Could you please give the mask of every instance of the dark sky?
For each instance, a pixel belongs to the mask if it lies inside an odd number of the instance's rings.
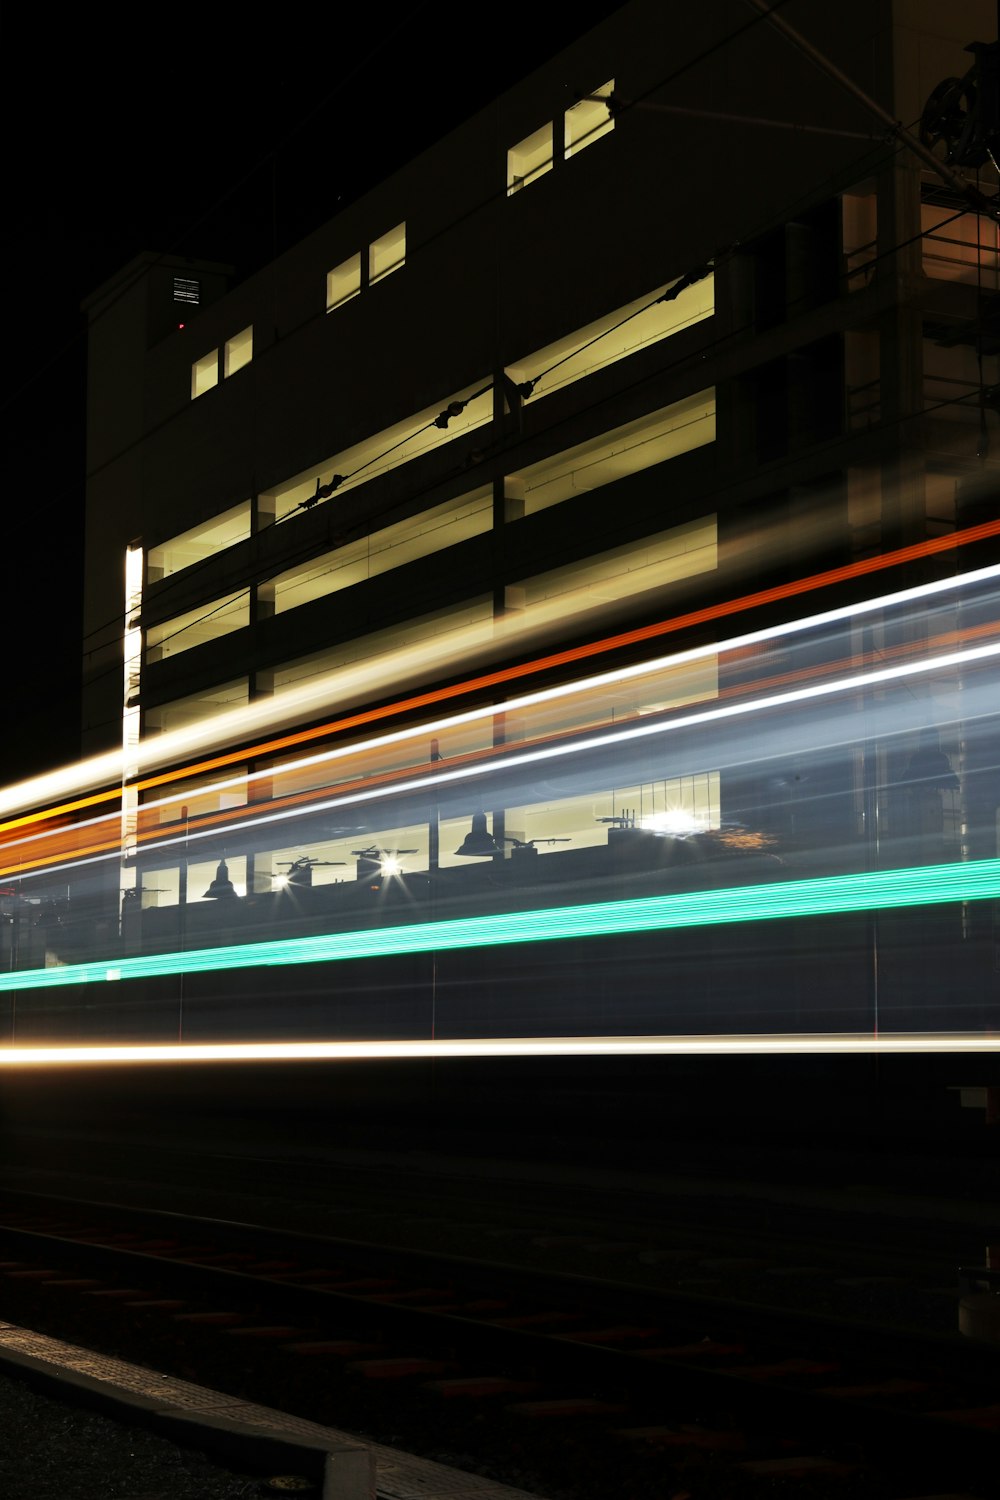
[[[382,5],[345,27],[340,9],[317,10],[291,0],[255,19],[238,7],[149,11],[83,8],[56,16],[47,7],[6,7],[0,26],[6,85],[0,103],[5,147],[5,208],[2,232],[6,349],[0,382],[0,420],[6,473],[2,571],[7,640],[0,784],[75,757],[77,743],[84,479],[85,329],[79,301],[141,250],[170,251],[229,262],[244,275],[333,215],[340,201],[348,202],[619,6],[607,2],[485,14],[436,4]]]

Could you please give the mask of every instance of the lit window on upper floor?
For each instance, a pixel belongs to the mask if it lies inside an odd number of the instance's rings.
[[[444,413],[441,402],[367,438],[267,492],[260,499],[273,506],[275,520],[279,521],[306,506],[318,485],[329,484],[335,475],[345,476],[337,486],[338,494],[370,480],[490,422],[493,414],[492,386],[489,380],[485,378],[456,393]],[[447,415],[447,421],[439,423],[438,417]],[[459,407],[457,412],[451,413],[451,406]]]
[[[966,213],[959,216],[951,205],[942,206],[925,201],[921,205],[922,265],[923,273],[932,279],[956,282],[978,287],[983,291],[996,292],[1000,286],[1000,230],[986,215]]]
[[[469,494],[446,502],[299,565],[274,579],[274,613],[279,614],[428,556],[489,531],[492,525],[493,496],[491,486],[484,486]]]
[[[619,821],[623,808],[634,808],[638,827],[656,833],[680,837],[719,828],[721,821],[720,772],[699,771],[605,791],[596,789],[579,796],[558,798],[550,794],[524,806],[505,808],[505,836],[527,843],[537,841],[536,850],[542,860],[559,852],[550,845],[567,842],[575,849],[608,847],[608,823]]]
[[[251,362],[253,355],[253,329],[250,325],[228,340],[224,347],[224,375],[226,379]]]
[[[190,696],[147,708],[144,715],[144,734],[150,735],[188,728],[205,722],[229,710],[246,707],[249,701],[249,682],[246,676],[202,691]]]
[[[407,653],[406,666],[415,672],[414,681],[423,680],[445,663],[461,660],[464,653],[492,643],[494,632],[493,600],[491,595],[481,595],[464,603],[399,623],[372,633],[355,636],[349,641],[274,668],[273,683],[275,693],[319,679],[327,674],[364,663],[371,663],[370,675],[365,678],[366,685],[386,680],[387,669],[398,677],[401,653]]]
[[[358,295],[361,289],[361,252],[355,254],[327,273],[326,308],[328,312],[338,308]]]
[[[614,129],[614,119],[610,99],[614,90],[613,79],[593,90],[591,95],[581,100],[565,112],[565,157],[568,159]]]
[[[191,391],[191,398],[195,399],[217,385],[219,377],[219,352],[216,348],[192,364]]]
[[[508,495],[518,499],[521,514],[527,516],[662,463],[716,441],[715,392],[710,388],[537,462],[507,476]]]
[[[185,809],[189,818],[230,808],[247,806],[249,783],[242,778],[248,768],[244,766],[233,766],[222,785],[217,771],[198,776],[185,778],[183,796],[165,796],[162,786],[154,786],[143,793],[140,805],[140,824],[144,829],[176,822],[179,813],[183,818]]]
[[[604,368],[714,315],[714,275],[708,275],[668,300],[661,300],[676,282],[652,290],[645,296],[612,310],[599,319],[508,365],[505,371],[515,383],[531,383],[533,403],[571,383]]]
[[[371,285],[403,266],[405,262],[406,236],[405,222],[396,226],[371,244],[368,253],[368,280]]]
[[[250,536],[250,501],[245,501],[149,549],[147,556],[147,583],[151,585],[188,567],[200,562]]]
[[[200,305],[200,281],[194,279],[179,277],[173,277],[173,302],[191,305]]]
[[[717,568],[717,517],[712,515],[520,581],[520,602],[526,609],[560,599],[564,618],[580,610],[590,615],[606,604],[632,599],[649,590],[668,588],[676,582]],[[714,683],[689,686],[688,701],[715,695],[718,686]]]
[[[549,171],[553,165],[553,129],[551,121],[547,123],[509,149],[507,155],[507,192],[510,196]]]
[[[249,590],[244,590],[200,606],[159,624],[148,627],[146,633],[146,663],[157,662],[218,639],[249,624]]]

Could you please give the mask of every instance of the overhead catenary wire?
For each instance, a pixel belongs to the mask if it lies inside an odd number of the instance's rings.
[[[751,243],[769,230],[786,221],[789,215],[793,213],[805,202],[811,201],[816,195],[817,189],[814,188],[803,195],[801,195],[790,203],[785,205],[780,212],[771,216],[765,221],[751,229],[748,233],[743,236],[741,240],[735,243],[729,248],[733,251]],[[107,620],[100,625],[92,628],[89,632],[85,633],[83,644],[85,655],[87,652],[86,642],[93,636],[97,636],[109,630],[114,630],[118,628],[120,624],[120,618],[117,616]],[[922,237],[931,230],[922,231],[920,235],[911,237],[911,239],[903,242],[899,245],[891,248],[885,251],[874,259],[876,261],[880,260],[893,253],[900,248],[912,242],[913,239]],[[685,64],[681,69],[675,70],[673,74],[669,75],[665,81],[668,82],[679,76],[683,72],[687,70],[688,66],[694,66],[705,54],[699,54],[698,58],[692,60],[690,64]],[[323,491],[326,487],[320,486],[318,479],[317,482],[317,487],[320,492],[319,496],[308,497],[308,502],[304,502],[301,508],[307,509],[316,503],[316,498],[325,498]],[[192,565],[193,566],[185,571],[185,580],[190,579],[194,574],[195,569],[204,566],[210,566],[212,559],[208,558],[201,563]],[[723,337],[734,337],[743,332],[752,331],[752,324],[748,324],[743,328],[732,331]],[[885,148],[885,143],[883,142],[878,144],[875,150],[869,154],[877,159],[881,155]],[[373,464],[381,461],[385,454],[375,455],[375,457],[362,467],[369,467]],[[714,258],[718,264],[727,252],[723,250]],[[340,484],[344,483],[345,476],[334,476],[334,479],[339,479],[339,483],[333,487],[338,489]],[[431,426],[436,425],[441,421],[440,417],[433,420],[427,424],[427,429]],[[865,170],[864,162],[859,162],[856,166],[856,170],[860,171]],[[629,316],[638,316],[649,308],[644,307]],[[615,330],[607,330],[600,335],[596,336],[594,342],[596,342],[596,338],[603,337],[607,333]],[[404,441],[412,441],[415,434],[410,434]],[[540,380],[547,371],[543,371],[535,380]],[[898,146],[895,149],[897,154],[905,148]],[[678,292],[683,288],[674,283]],[[145,433],[143,439],[136,441],[144,441],[147,435]],[[663,86],[662,83],[655,86],[657,88]],[[752,21],[747,25],[752,25],[756,23]],[[748,27],[744,27],[737,35]],[[719,49],[709,49],[709,52]],[[172,417],[166,420],[169,421],[174,419]],[[453,224],[459,222],[453,220]],[[671,289],[672,288],[668,288],[668,293]],[[790,307],[789,311],[794,310]],[[652,89],[646,92],[652,92]],[[354,472],[360,472],[360,469]],[[623,322],[628,321],[626,318]],[[484,387],[484,390],[489,387]]]
[[[361,465],[361,468],[366,468],[366,466],[370,466],[370,463],[377,462],[378,462],[378,459],[373,459],[368,462],[367,461],[366,465]],[[435,422],[431,423],[428,423],[430,424],[426,426],[429,426],[436,425],[436,422],[438,422],[438,419],[435,419]],[[536,381],[542,377],[538,377],[534,379]],[[484,390],[489,389],[489,387],[484,387]],[[360,472],[361,470],[362,469],[357,469],[359,470],[354,472]],[[424,431],[424,429],[421,429],[421,431]],[[730,336],[732,336],[731,334]],[[408,441],[407,439],[406,441]],[[315,502],[314,500],[313,502]],[[720,44],[721,46],[721,43]],[[544,375],[544,372],[543,373]],[[412,435],[411,436],[412,438]],[[307,505],[307,502],[306,503]]]
[[[638,96],[637,103],[650,94],[668,85],[697,66],[709,57],[734,41],[761,22],[765,17],[755,16],[750,18],[743,25],[728,33],[693,57],[686,60],[671,72],[655,82],[643,95]],[[282,146],[295,136],[302,127],[303,121],[291,131],[287,133],[278,146]],[[778,10],[787,0],[778,0],[773,9]],[[274,147],[261,161],[267,161],[278,147]],[[332,94],[328,94],[317,108],[328,102]],[[103,628],[111,628],[118,622],[113,621]],[[103,627],[95,627],[94,631],[95,635]],[[223,202],[228,195],[223,195],[219,202]],[[448,226],[441,232],[447,232]],[[493,196],[503,196],[499,193]],[[136,274],[142,275],[144,271]]]
[[[667,292],[645,304],[609,329],[596,336],[585,347],[589,347],[600,339],[615,331],[633,318],[640,316],[658,303],[680,293],[679,292],[712,272],[714,261],[697,268],[685,276],[680,278],[669,288]],[[724,333],[716,340],[712,341],[708,346],[704,346],[698,352],[699,357],[704,357],[711,349],[727,342],[739,335],[752,329],[753,324],[748,324],[741,328]],[[296,562],[310,556],[315,556],[315,544],[313,543],[298,553],[284,556],[281,560],[281,571],[287,570],[290,566],[294,566]],[[432,485],[426,486],[421,493],[425,494],[455,478],[462,470],[456,467],[452,469],[444,476],[438,478]],[[193,621],[189,621],[181,630],[191,629],[203,620],[207,619],[225,605],[212,604],[211,608],[207,608],[204,615]],[[968,394],[937,403],[938,405],[926,410],[934,410],[950,406],[959,405],[969,400]],[[900,248],[911,243],[915,240],[925,237],[935,229],[939,229],[941,225],[936,225],[901,243]],[[516,438],[512,443],[505,434],[497,447],[497,452],[502,448],[508,451],[517,447]],[[364,467],[368,467],[373,463],[377,462],[401,444],[395,444],[383,454],[377,456],[354,472],[359,473]],[[632,389],[637,385],[645,384],[649,379],[661,377],[664,372],[660,370],[655,372],[655,376],[646,376],[625,390]],[[541,378],[564,361],[560,360],[555,362],[536,377],[534,383],[538,382]],[[486,393],[492,386],[492,382],[483,387],[467,400],[472,400]],[[418,432],[423,432],[436,425],[442,425],[439,418],[425,424]],[[202,564],[195,564],[194,567],[207,566],[215,559],[204,559]],[[114,667],[108,669],[108,673],[113,672],[116,676],[120,668],[116,662]],[[184,571],[185,582],[189,580],[193,569],[188,569]],[[738,243],[722,254],[734,253],[739,247]],[[912,413],[897,419],[901,422],[909,419],[917,413]],[[886,251],[875,259],[881,259],[895,251]],[[89,680],[93,683],[106,674],[102,673]],[[483,454],[484,459],[490,458],[491,454],[489,448]],[[410,434],[403,442],[410,441],[418,434]],[[858,270],[864,270],[872,263],[867,262]],[[249,587],[240,591],[241,596],[244,593],[249,594]],[[760,232],[756,230],[751,238],[757,238]],[[315,504],[315,497],[310,497],[311,504]],[[790,311],[794,311],[796,304],[792,304]],[[967,211],[963,211],[954,217],[959,217]],[[674,367],[676,365],[668,365],[667,370]],[[447,414],[447,407],[442,416]],[[551,432],[553,428],[545,429]],[[167,641],[173,637],[166,637]],[[573,415],[579,415],[578,411]],[[592,410],[593,406],[587,409]],[[295,513],[290,512],[289,516]],[[691,356],[687,356],[689,361]],[[374,518],[369,516],[369,520]]]
[[[979,392],[974,390],[959,396],[948,398],[929,405],[923,405],[916,411],[909,411],[901,414],[888,423],[879,423],[879,430],[885,432],[920,417],[926,417],[945,409],[967,404],[970,400],[979,398]],[[715,493],[721,495],[731,488],[737,487],[746,481],[742,479],[734,480],[730,484],[717,487]],[[119,722],[115,719],[102,721],[89,726],[94,730]],[[839,435],[830,439],[825,446],[833,448],[843,443],[843,437]],[[114,675],[119,675],[121,664],[116,664]],[[824,445],[818,445],[814,451],[821,453]]]
[[[777,14],[781,6],[761,0],[745,0],[824,74],[884,124],[889,134],[920,160],[926,168],[934,172],[954,191],[964,198],[973,210],[986,215],[996,221],[1000,221],[1000,203],[995,199],[989,199],[980,190],[978,184],[975,188],[938,157],[897,120],[783,17]]]

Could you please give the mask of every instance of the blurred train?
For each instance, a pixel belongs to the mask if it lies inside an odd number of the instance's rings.
[[[1000,564],[992,559],[1000,522],[566,650],[364,706],[346,705],[289,728],[273,704],[274,733],[237,738],[225,724],[192,755],[162,765],[165,748],[112,781],[103,765],[66,769],[59,796],[33,803],[31,789],[7,789],[0,803],[0,1044],[8,1061],[39,1055],[93,1056],[96,1048],[301,1048],[319,1053],[394,1050],[678,1050],[686,1047],[991,1047],[1000,973],[995,916],[1000,895]]]

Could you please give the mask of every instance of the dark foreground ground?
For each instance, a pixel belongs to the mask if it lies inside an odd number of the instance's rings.
[[[121,1424],[44,1394],[21,1380],[0,1375],[0,1494],[7,1500],[255,1500],[269,1492],[258,1478],[231,1473],[200,1453],[183,1449],[154,1434]]]
[[[0,1078],[0,1182],[30,1190],[301,1227],[350,1237],[475,1255],[486,1222],[494,1258],[563,1259],[568,1273],[620,1277],[650,1274],[641,1251],[653,1229],[691,1246],[690,1259],[654,1260],[655,1274],[701,1279],[705,1294],[806,1305],[829,1316],[953,1331],[957,1325],[959,1265],[984,1262],[988,1244],[1000,1245],[1000,1124],[989,1123],[997,1068],[991,1056],[947,1058],[673,1059],[225,1067],[35,1072]],[[0,1496],[8,1500],[234,1500],[276,1493],[255,1477],[236,1475],[159,1438],[71,1410],[13,1380],[0,1379]],[[712,1281],[719,1256],[747,1255],[746,1239],[766,1235],[763,1267]],[[547,1218],[567,1233],[556,1252],[546,1241]]]

